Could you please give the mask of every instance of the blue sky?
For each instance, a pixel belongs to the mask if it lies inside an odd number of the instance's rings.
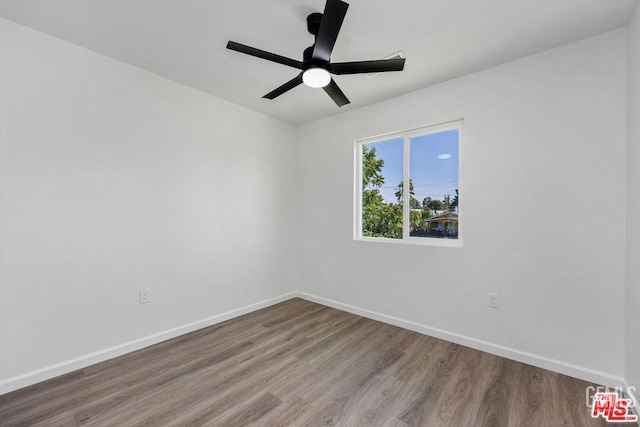
[[[414,186],[415,198],[421,202],[427,195],[433,199],[442,200],[447,194],[453,197],[458,186],[458,130],[455,129],[411,138],[410,145],[411,154],[410,161],[410,173]],[[380,190],[386,202],[396,202],[395,194],[398,185],[402,180],[403,148],[402,150],[403,138],[396,138],[366,145],[370,148],[375,146],[377,158],[384,159],[384,166],[382,172],[385,182]]]

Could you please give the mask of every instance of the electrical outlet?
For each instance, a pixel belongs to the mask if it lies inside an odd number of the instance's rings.
[[[492,308],[498,308],[498,294],[496,293],[489,293],[488,296],[488,306]]]
[[[140,304],[143,304],[151,302],[151,289],[147,289],[149,288],[140,290]]]

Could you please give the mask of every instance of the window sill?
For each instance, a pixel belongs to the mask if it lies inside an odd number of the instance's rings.
[[[463,245],[462,239],[431,238],[417,237],[410,237],[406,239],[380,238],[378,237],[356,237],[353,241],[366,242],[398,244],[419,246],[448,247],[461,248]]]

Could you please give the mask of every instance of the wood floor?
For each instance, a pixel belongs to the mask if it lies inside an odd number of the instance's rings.
[[[0,397],[0,425],[5,426],[301,426],[518,426],[543,427],[609,425],[603,420],[590,418],[585,402],[585,389],[589,383],[298,299],[292,300],[108,361]]]

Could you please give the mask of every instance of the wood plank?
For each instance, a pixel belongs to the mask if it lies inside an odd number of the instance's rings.
[[[299,299],[294,299],[38,384],[0,396],[0,426],[176,426],[191,425],[314,426],[318,425],[381,426],[595,426],[614,425],[591,417],[585,403],[585,390],[589,383]]]

